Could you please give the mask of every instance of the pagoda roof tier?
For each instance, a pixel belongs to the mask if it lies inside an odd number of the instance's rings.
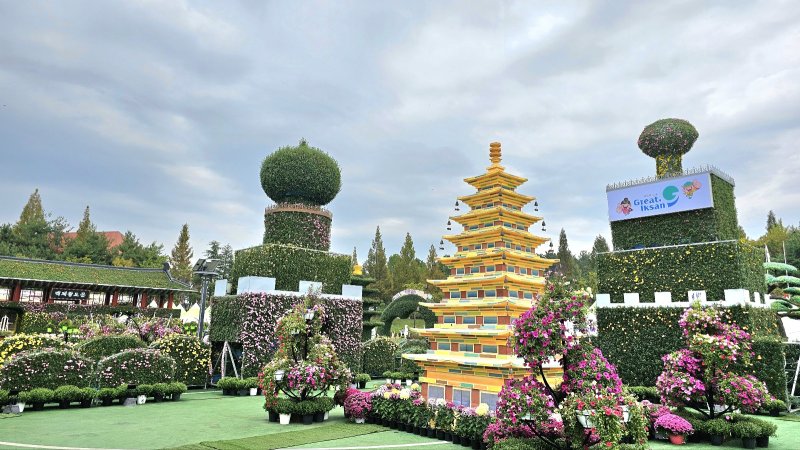
[[[504,187],[511,190],[516,188],[528,180],[525,178],[505,172],[505,168],[497,164],[493,164],[487,168],[487,172],[477,176],[465,178],[464,181],[479,190],[483,188],[495,186]]]
[[[497,205],[492,207],[486,208],[473,209],[463,215],[453,216],[449,218],[465,226],[484,223],[488,219],[496,220],[503,218],[511,218],[517,221],[523,222],[527,227],[543,219],[542,217],[530,215],[521,211]]]
[[[507,339],[512,332],[511,328],[507,325],[502,328],[458,328],[454,327],[440,328],[413,328],[410,330],[423,336],[436,336],[440,337],[444,336],[461,337],[493,337]]]
[[[492,272],[480,274],[452,277],[442,280],[427,280],[427,282],[437,287],[470,286],[480,287],[497,284],[508,285],[515,285],[521,287],[544,286],[546,280],[542,277],[522,275],[505,272]]]
[[[526,368],[523,358],[495,358],[477,357],[449,354],[426,353],[424,354],[403,354],[402,357],[419,363],[456,364],[466,366],[493,367],[496,368]]]
[[[491,201],[505,202],[516,206],[522,207],[537,198],[519,193],[513,190],[502,187],[492,187],[494,188],[484,189],[472,194],[458,197],[458,199],[471,207],[479,206]]]
[[[531,308],[533,302],[529,299],[521,299],[509,297],[499,297],[495,298],[491,298],[460,300],[445,300],[441,302],[434,303],[420,302],[421,305],[433,311],[440,310],[459,310],[464,311],[487,310],[495,310],[499,308],[505,309],[507,307],[512,310],[527,310]]]
[[[450,267],[458,267],[468,264],[473,265],[483,262],[497,262],[499,258],[507,264],[517,265],[540,269],[546,269],[559,261],[556,259],[550,259],[541,257],[533,253],[503,248],[494,247],[496,248],[469,251],[456,253],[456,255],[440,257],[438,261]]]
[[[442,237],[458,247],[462,244],[493,242],[501,240],[507,237],[512,238],[512,242],[526,245],[535,248],[544,243],[549,241],[549,238],[537,236],[527,231],[501,226],[494,226],[490,227],[486,227],[475,230],[466,231],[456,235],[446,235]]]

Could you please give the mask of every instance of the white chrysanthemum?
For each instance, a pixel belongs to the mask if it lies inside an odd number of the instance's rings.
[[[484,403],[480,403],[475,409],[475,413],[479,416],[483,416],[489,413],[489,408],[488,404]]]

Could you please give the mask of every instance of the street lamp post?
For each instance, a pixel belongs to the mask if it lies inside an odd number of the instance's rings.
[[[193,273],[201,277],[201,300],[198,324],[198,338],[202,340],[204,333],[204,323],[208,285],[209,279],[218,276],[216,269],[219,263],[219,260],[211,259],[199,259],[193,268]]]

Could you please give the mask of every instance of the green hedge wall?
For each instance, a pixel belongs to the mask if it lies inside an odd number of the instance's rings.
[[[211,299],[211,309],[212,311],[209,330],[209,337],[211,342],[241,342],[240,334],[245,316],[245,301],[244,297],[230,296],[216,297]]]
[[[430,309],[419,305],[419,301],[424,301],[424,299],[415,295],[405,295],[391,302],[383,311],[380,319],[384,323],[381,328],[381,332],[387,336],[391,334],[391,328],[393,320],[397,318],[405,319],[419,308],[419,311],[425,323],[426,328],[432,328],[436,321],[436,316]]]
[[[145,384],[168,383],[173,381],[176,368],[176,363],[173,358],[157,350],[148,348],[126,350],[103,359],[97,364],[97,375],[99,387],[115,387],[121,384]]]
[[[328,251],[330,247],[330,239],[331,219],[321,215],[296,211],[267,211],[264,218],[265,230],[263,244],[284,244],[317,250]]]
[[[686,308],[680,307],[657,308],[635,307],[620,307],[616,308],[597,308],[598,335],[596,339],[597,345],[609,361],[615,365],[623,381],[629,385],[654,386],[656,379],[663,369],[661,356],[684,347],[685,343],[678,322]],[[767,308],[736,307],[726,308],[730,321],[736,323],[755,337],[770,337],[774,339],[781,339],[780,330],[775,312]],[[762,378],[766,374],[757,373],[758,378]]]
[[[387,337],[377,337],[376,339],[370,340],[364,343],[363,364],[363,371],[375,377],[381,377],[384,371],[390,370],[394,370],[394,354],[398,351],[399,347],[393,340]]]
[[[700,244],[676,247],[658,248],[598,254],[598,292],[610,294],[612,301],[622,302],[624,293],[629,292],[639,293],[641,302],[654,302],[654,292],[672,291],[673,301],[686,301],[688,290],[706,290],[708,300],[723,300],[725,289],[746,289],[750,291],[765,292],[765,287],[760,267],[762,256],[760,251],[747,243],[729,242]]]
[[[254,247],[237,251],[233,268],[230,276],[234,283],[241,277],[248,276],[272,277],[276,279],[276,290],[297,291],[301,280],[322,282],[323,292],[333,294],[341,294],[341,285],[349,283],[351,275],[351,256],[343,255],[287,245],[267,244],[261,246]]]
[[[611,222],[612,239],[615,250],[707,242],[738,239],[738,225],[733,188],[731,184],[712,174],[711,178],[714,207],[689,211]]]
[[[130,335],[109,335],[107,336],[98,336],[83,343],[78,346],[78,350],[84,355],[96,361],[128,349],[139,348],[147,346],[138,336]]]
[[[772,337],[758,337],[753,340],[752,349],[755,356],[753,359],[753,365],[748,371],[764,382],[765,382],[770,393],[779,399],[786,401],[787,379],[785,369],[786,358],[785,357],[785,344],[779,340]]]
[[[131,316],[139,314],[149,317],[170,318],[180,318],[180,310],[152,308],[143,309],[130,305],[119,306],[62,304],[56,303],[40,304],[18,303],[3,304],[4,308],[16,310],[22,316],[18,319],[19,327],[18,332],[33,333],[46,333],[49,321],[48,313],[63,313],[69,318],[94,316],[107,314],[112,315],[126,315]]]

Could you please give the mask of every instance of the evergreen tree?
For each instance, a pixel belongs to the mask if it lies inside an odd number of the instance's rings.
[[[351,258],[352,263],[351,264],[352,267],[351,268],[359,264],[358,260],[357,251],[356,247],[354,245],[353,252]]]
[[[221,245],[219,241],[213,240],[209,243],[209,247],[204,253],[204,257],[207,259],[212,259],[219,260],[221,255]]]
[[[22,257],[52,260],[58,257],[57,252],[61,250],[63,234],[67,226],[63,218],[51,219],[44,213],[40,195],[36,189],[22,210],[19,221],[10,228],[11,233],[6,232],[0,236],[0,253]]]
[[[770,210],[768,214],[766,226],[766,231],[768,232],[780,222],[776,219],[776,217],[774,211]]]
[[[392,268],[390,274],[392,281],[392,290],[396,292],[406,288],[407,285],[414,284],[418,285],[422,283],[422,278],[425,271],[425,264],[416,258],[413,240],[409,232],[407,233],[398,258]]]
[[[21,212],[19,220],[17,224],[23,224],[33,222],[42,222],[46,221],[43,209],[40,195],[37,188],[30,196],[28,201]]]
[[[112,264],[116,266],[137,267],[160,268],[166,260],[166,256],[163,253],[163,246],[154,242],[145,247],[139,240],[133,232],[127,230],[121,243],[113,249],[116,254],[113,260]]]
[[[190,245],[189,236],[188,224],[183,224],[177,241],[171,252],[170,261],[171,269],[171,273],[175,278],[186,282],[190,282],[192,278],[192,265],[191,260],[193,256],[193,251]]]
[[[597,255],[601,253],[605,253],[610,251],[609,245],[606,240],[602,235],[598,235],[594,240],[590,256],[591,263],[590,268],[591,271],[597,271]]]
[[[69,261],[99,264],[111,264],[113,259],[112,255],[108,248],[109,243],[106,237],[102,233],[98,233],[95,226],[92,222],[90,216],[90,209],[88,205],[84,211],[83,217],[80,223],[75,238],[69,240],[65,243],[63,254],[64,258]]]
[[[369,276],[380,282],[388,279],[388,269],[387,264],[388,262],[379,227],[377,227],[374,239],[373,240],[366,260],[364,264],[364,268]]]
[[[560,272],[569,279],[573,279],[575,276],[575,264],[574,257],[568,247],[567,237],[564,229],[562,228],[560,232],[557,258],[560,260],[558,264]]]
[[[430,245],[428,256],[426,262],[426,279],[436,280],[437,279],[446,279],[446,268],[437,259],[438,256],[434,245]]]
[[[219,279],[229,279],[231,269],[233,265],[234,259],[234,253],[230,244],[227,244],[222,247],[220,254],[220,262],[217,268],[217,271],[219,275]]]

